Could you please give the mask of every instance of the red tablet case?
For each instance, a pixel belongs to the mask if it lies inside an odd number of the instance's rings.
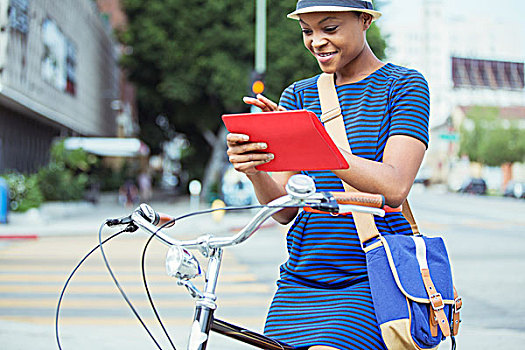
[[[222,115],[222,119],[229,133],[239,133],[249,135],[251,142],[265,142],[269,146],[264,152],[272,153],[276,156],[272,161],[256,167],[258,170],[269,171],[331,170],[348,169],[348,164],[336,146],[315,114],[306,110],[297,110],[293,111],[237,114]]]

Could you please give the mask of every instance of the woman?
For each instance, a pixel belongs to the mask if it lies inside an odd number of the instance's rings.
[[[389,63],[385,64],[375,57],[366,40],[366,31],[381,14],[373,10],[371,1],[357,0],[299,0],[296,11],[287,16],[299,20],[305,46],[316,58],[322,71],[326,73],[335,73],[335,82],[352,154],[344,154],[350,166],[348,170],[302,172],[314,178],[318,191],[343,191],[342,180],[362,192],[382,193],[390,207],[399,207],[407,196],[423,158],[428,142],[429,95],[426,81],[418,72]],[[361,248],[352,215],[335,216],[302,211],[296,218],[287,235],[288,261],[281,266],[278,288],[268,314],[265,329],[267,335],[304,349],[324,350],[331,349],[385,349],[375,318],[367,276],[365,256]],[[272,160],[274,155],[259,152],[267,147],[264,143],[252,143],[247,135],[229,134],[227,138],[229,159],[237,171],[244,172],[253,184],[259,201],[265,203],[285,194],[285,183],[295,173],[287,172],[270,174],[257,170],[256,166]],[[245,97],[245,102],[259,107],[264,111],[307,109],[321,116],[321,111],[316,83],[319,75],[293,84],[283,92],[279,106],[260,95],[255,99]],[[376,224],[381,234],[410,234],[412,229],[400,212],[392,212],[381,218],[376,218]],[[273,217],[282,224],[288,223],[298,214],[296,209],[285,209]]]

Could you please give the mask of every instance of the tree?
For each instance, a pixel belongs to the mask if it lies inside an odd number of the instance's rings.
[[[460,153],[468,156],[469,160],[491,166],[500,166],[506,163],[520,162],[525,160],[525,130],[520,128],[516,122],[499,118],[499,108],[495,107],[478,107],[470,108],[466,115],[466,118],[460,130]]]
[[[254,33],[255,1],[239,0],[192,1],[178,0],[123,0],[129,24],[126,31],[119,33],[120,40],[131,49],[132,53],[122,58],[122,64],[129,74],[129,79],[136,84],[141,128],[141,136],[154,152],[159,152],[159,144],[166,136],[155,123],[157,116],[162,114],[168,118],[170,125],[187,136],[193,150],[182,165],[192,172],[191,177],[202,177],[205,163],[212,147],[219,144],[224,148],[220,114],[248,111],[241,98],[249,93],[250,73],[253,69],[254,53]],[[277,101],[282,90],[292,82],[318,73],[319,69],[315,60],[303,46],[298,23],[286,18],[285,14],[292,11],[296,5],[296,0],[268,0],[267,29],[268,67],[266,77],[266,95]],[[369,40],[378,57],[384,57],[384,43],[377,27],[369,30]]]

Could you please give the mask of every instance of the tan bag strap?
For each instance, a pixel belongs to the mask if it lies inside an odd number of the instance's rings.
[[[345,126],[335,85],[333,74],[322,73],[317,83],[322,113],[321,119],[328,133],[338,147],[351,154],[351,149],[348,140]],[[374,237],[379,236],[379,232],[377,228],[372,214],[352,212],[361,243],[363,243]],[[410,224],[414,234],[418,234],[419,230],[412,214],[408,201],[405,200],[402,207],[402,213]],[[343,181],[343,185],[346,192],[359,192],[354,188]]]
[[[411,227],[413,234],[416,235],[420,234],[420,232],[417,225],[409,204],[408,199],[405,199],[404,203],[402,205],[402,213],[403,215],[409,223]]]
[[[337,94],[335,87],[334,78],[333,74],[322,73],[317,83],[318,87],[322,113],[321,119],[324,123],[325,128],[336,145],[343,150],[351,154],[351,149],[349,144]],[[362,243],[379,236],[379,232],[375,224],[374,218],[372,214],[361,213],[357,212],[352,212],[359,238]],[[354,188],[343,181],[343,185],[346,192],[359,192]]]

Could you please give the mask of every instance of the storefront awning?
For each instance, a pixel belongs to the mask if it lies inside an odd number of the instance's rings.
[[[73,137],[65,139],[65,148],[70,150],[81,148],[87,152],[102,156],[127,157],[148,156],[150,151],[147,145],[140,140],[135,138],[107,138],[85,137]]]

